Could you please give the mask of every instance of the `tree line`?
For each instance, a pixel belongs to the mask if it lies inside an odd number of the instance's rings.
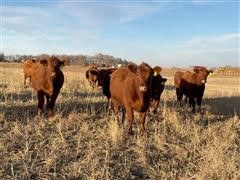
[[[126,59],[118,58],[115,57],[110,55],[106,55],[99,53],[92,56],[90,55],[54,55],[57,57],[61,60],[67,60],[72,65],[74,65],[87,66],[91,64],[95,64],[99,66],[107,67],[116,66],[119,64],[126,65],[129,63]],[[21,63],[25,61],[27,59],[36,58],[47,58],[51,56],[52,55],[46,54],[42,54],[34,56],[32,55],[4,55],[2,52],[0,55],[0,62],[12,62]]]

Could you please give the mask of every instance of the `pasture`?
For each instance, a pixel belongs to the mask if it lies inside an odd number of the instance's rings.
[[[163,77],[168,78],[157,113],[147,116],[145,136],[139,136],[137,118],[135,118],[133,129],[134,135],[130,137],[118,123],[115,116],[107,113],[107,98],[103,96],[100,90],[92,90],[87,81],[84,73],[86,69],[76,66],[68,66],[63,68],[65,82],[56,102],[55,111],[55,117],[51,118],[36,116],[37,110],[37,99],[36,94],[31,87],[24,88],[23,81],[23,72],[20,64],[0,64],[0,179],[7,179],[240,179],[240,76],[224,76],[212,75],[208,79],[202,105],[203,113],[192,114],[190,109],[184,105],[180,107],[176,106],[176,97],[173,85],[173,71],[164,69],[162,73]]]

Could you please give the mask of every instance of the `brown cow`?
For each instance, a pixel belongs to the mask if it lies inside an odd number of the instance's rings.
[[[154,66],[153,72],[154,70],[154,74],[152,78],[151,85],[152,91],[151,96],[151,100],[152,108],[151,112],[156,113],[160,100],[161,95],[164,89],[165,83],[167,80],[168,79],[164,78],[160,75],[161,69],[161,67],[157,66],[155,68]]]
[[[90,84],[90,86],[94,89],[96,86],[97,88],[97,76],[92,74],[91,71],[92,70],[98,70],[97,66],[93,65],[91,65],[88,70],[87,70],[85,74],[86,78]]]
[[[128,133],[133,134],[132,128],[132,124],[134,119],[134,110],[138,112],[140,116],[140,131],[142,135],[145,130],[145,122],[146,112],[149,106],[151,95],[151,81],[153,73],[153,69],[146,63],[142,63],[142,64],[138,66],[134,64],[130,64],[127,68],[120,68],[113,72],[111,77],[110,84],[110,88],[111,98],[115,111],[118,112],[120,107],[124,107],[126,111],[127,115],[127,123]]]
[[[29,78],[29,85],[31,82],[31,74],[32,68],[36,62],[36,60],[32,59],[28,59],[24,61],[23,66],[24,80],[24,86],[26,86],[26,79]]]
[[[182,100],[183,95],[185,95],[188,99],[189,97],[189,103],[192,108],[192,111],[194,114],[195,110],[195,99],[197,100],[197,104],[199,107],[200,110],[203,95],[204,93],[205,88],[205,84],[207,81],[208,74],[212,72],[211,70],[207,70],[205,67],[199,66],[195,66],[194,69],[194,73],[187,71],[183,73],[184,72],[176,72],[174,78],[174,82],[176,90],[177,100],[180,101]]]
[[[33,88],[37,91],[38,99],[38,113],[40,116],[43,112],[44,98],[45,96],[47,100],[47,103],[48,115],[51,116],[53,115],[53,108],[55,104],[56,100],[61,88],[62,88],[64,81],[64,77],[63,73],[60,68],[63,64],[64,65],[65,61],[61,61],[57,58],[54,55],[47,60],[39,60],[41,61],[35,63],[32,70],[31,75],[31,83]]]

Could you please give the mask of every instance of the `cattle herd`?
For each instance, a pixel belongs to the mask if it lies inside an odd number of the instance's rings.
[[[117,114],[121,108],[127,115],[127,121],[126,126],[129,134],[133,134],[132,125],[134,118],[134,111],[139,113],[140,134],[144,134],[145,128],[145,118],[147,113],[155,113],[157,110],[162,92],[163,92],[165,83],[168,80],[160,75],[161,67],[157,66],[153,68],[146,63],[139,64],[141,65],[130,64],[126,67],[108,68],[101,69],[92,64],[86,72],[86,77],[93,89],[97,87],[102,89],[103,93],[108,99],[109,110],[113,110],[113,112]],[[46,106],[48,112],[48,116],[53,116],[53,110],[56,100],[64,82],[64,76],[61,67],[65,65],[66,61],[60,61],[56,56],[52,56],[47,59],[36,59],[38,60],[31,59],[25,60],[23,65],[24,79],[24,85],[26,85],[26,79],[29,78],[29,83],[31,84],[32,88],[36,90],[38,99],[38,115],[42,115],[45,98],[47,102]],[[192,108],[192,112],[195,113],[195,98],[200,109],[205,87],[208,75],[212,72],[201,66],[194,66],[194,72],[186,71],[187,72],[176,71],[174,78],[174,83],[176,90],[177,102],[181,101],[184,94]]]

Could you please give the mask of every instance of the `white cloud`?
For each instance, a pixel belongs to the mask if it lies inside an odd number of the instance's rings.
[[[211,53],[218,52],[234,52],[239,50],[240,34],[238,33],[234,33],[236,34],[226,34],[215,36],[202,36],[194,37],[190,39],[176,43],[179,50],[188,52],[197,53],[203,53],[203,52],[207,53],[207,52]]]
[[[47,47],[51,44],[56,44],[52,47],[53,51],[60,47],[62,43],[65,41],[66,45],[62,45],[74,48],[86,44],[99,40],[100,40],[102,31],[109,25],[114,24],[129,23],[147,14],[167,8],[170,3],[146,3],[138,2],[130,4],[126,2],[108,3],[110,2],[102,3],[83,3],[75,1],[70,2],[66,1],[62,1],[48,6],[7,6],[3,7],[3,28],[5,29],[4,38],[7,41],[2,43],[5,47],[6,53],[12,53],[19,52],[24,46],[20,48],[16,47],[21,39],[21,43],[28,47],[24,52],[28,51],[34,53],[34,51],[31,51],[31,47],[39,47],[38,51],[47,51],[52,48]],[[8,46],[10,45],[9,40],[11,41],[12,45],[16,44],[15,48]],[[63,47],[60,49],[68,49]]]
[[[240,53],[239,51],[240,35],[239,33],[223,34],[216,36],[202,36],[194,37],[181,41],[175,43],[173,42],[169,44],[163,44],[159,47],[151,47],[151,54],[144,53],[138,56],[146,58],[151,57],[154,65],[177,66],[182,66],[201,65],[213,67],[214,66],[223,66],[225,65],[240,66],[240,61],[239,57]]]
[[[184,44],[192,46],[201,44],[205,43],[209,44],[222,43],[227,43],[231,41],[238,42],[240,38],[240,34],[238,33],[234,33],[236,34],[225,34],[217,36],[200,36],[194,37],[188,40],[181,42]]]

